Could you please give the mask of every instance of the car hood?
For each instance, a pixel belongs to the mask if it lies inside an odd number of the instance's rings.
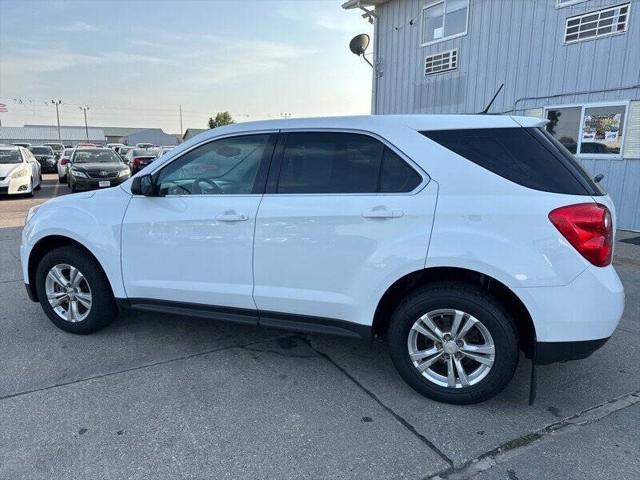
[[[91,171],[89,172],[102,171],[111,172],[123,170],[127,166],[121,163],[106,163],[99,162],[95,163],[89,163],[73,164],[72,167],[77,170],[84,171]]]
[[[25,165],[24,163],[21,163],[17,164],[0,164],[0,177],[5,177],[9,175],[13,170],[21,166],[21,165]]]

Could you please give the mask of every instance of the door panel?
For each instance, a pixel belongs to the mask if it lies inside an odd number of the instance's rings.
[[[253,283],[253,239],[256,215],[275,141],[275,134],[257,134],[223,138],[198,147],[177,158],[153,175],[157,197],[133,196],[124,218],[122,238],[122,266],[125,288],[129,298],[140,298],[256,310],[252,297]]]
[[[345,320],[365,324],[371,324],[376,302],[392,282],[406,274],[424,267],[435,206],[437,190],[435,183],[431,181],[418,195],[357,195],[351,196],[315,195],[305,196],[268,194],[263,198],[257,217],[254,261],[255,275],[254,299],[259,310],[285,312]],[[390,217],[364,217],[363,213],[384,210],[398,214]]]
[[[302,132],[288,134],[270,175],[268,192],[263,198],[257,216],[254,255],[254,299],[260,312],[281,312],[370,324],[377,301],[391,283],[405,274],[424,267],[438,189],[434,182],[429,183],[414,169],[378,140],[365,135],[349,133]],[[274,167],[279,177],[273,179]],[[379,172],[389,171],[386,177]]]
[[[122,247],[123,277],[128,297],[144,298],[245,308],[256,308],[251,297],[253,288],[252,255],[253,234],[257,209],[260,199],[259,195],[244,196],[186,196],[164,197],[133,197],[127,210],[123,226]],[[227,221],[218,218],[231,215],[244,216],[245,220]]]

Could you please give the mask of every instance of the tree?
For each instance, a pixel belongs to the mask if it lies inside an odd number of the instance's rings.
[[[210,129],[211,129],[235,123],[235,121],[227,110],[223,112],[218,112],[215,117],[210,117],[208,121],[208,125]]]

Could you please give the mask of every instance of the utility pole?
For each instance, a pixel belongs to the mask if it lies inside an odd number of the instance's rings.
[[[85,126],[86,136],[87,142],[89,139],[88,129],[87,116],[87,111],[89,110],[89,106],[78,107],[83,111],[84,115]]]
[[[58,134],[59,140],[61,143],[61,133],[60,124],[59,109],[59,105],[63,102],[59,99],[58,101],[51,100],[51,103],[55,105],[56,106],[57,124]]]
[[[180,103],[179,108],[180,128],[180,133],[181,135],[184,133],[183,128],[183,123],[182,108]]]

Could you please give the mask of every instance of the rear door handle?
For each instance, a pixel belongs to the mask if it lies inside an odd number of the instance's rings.
[[[362,212],[362,217],[367,218],[399,218],[403,216],[404,212],[400,210],[390,210],[383,206],[378,207],[374,207]]]
[[[235,222],[244,221],[248,220],[248,216],[244,214],[239,214],[232,211],[230,212],[226,212],[215,217],[217,221],[228,222]]]

